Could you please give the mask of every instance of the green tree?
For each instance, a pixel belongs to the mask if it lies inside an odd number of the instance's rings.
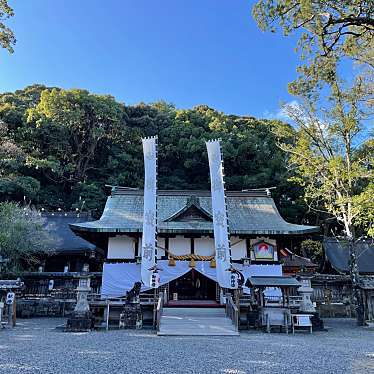
[[[279,28],[287,35],[295,33],[299,34],[298,49],[302,63],[298,68],[299,77],[289,84],[289,91],[298,97],[303,105],[286,105],[284,110],[293,121],[297,130],[293,144],[281,143],[280,147],[291,155],[289,162],[295,169],[297,174],[294,180],[304,187],[306,200],[312,209],[326,212],[336,218],[343,227],[345,238],[350,242],[350,273],[354,290],[354,297],[358,313],[358,322],[362,323],[362,302],[358,288],[359,276],[355,246],[357,234],[360,230],[367,234],[373,234],[372,227],[366,217],[371,216],[374,209],[371,184],[373,177],[373,155],[370,138],[364,125],[370,120],[373,97],[374,5],[372,1],[360,0],[355,1],[283,0],[259,0],[252,11],[261,29],[275,31]],[[355,61],[359,68],[351,71],[351,76],[348,82],[343,80],[339,74],[343,64],[350,66]]]
[[[374,6],[372,0],[343,0],[339,1],[332,0],[259,0],[253,8],[253,14],[261,29],[275,32],[280,28],[286,36],[293,33],[299,36],[297,47],[301,58],[305,63],[298,68],[299,75],[298,79],[289,85],[290,92],[297,95],[311,95],[316,86],[321,87],[324,83],[331,84],[336,76],[337,65],[343,62],[347,58],[364,66],[372,72],[374,65]],[[372,89],[372,81],[367,82]]]
[[[319,264],[321,266],[323,259],[323,253],[322,242],[308,239],[301,242],[301,252],[302,256],[306,257],[312,260],[315,264]]]
[[[34,265],[38,262],[38,256],[46,252],[52,240],[48,233],[43,227],[45,223],[43,218],[34,210],[27,207],[23,208],[16,203],[0,203],[0,256],[2,260],[2,264],[1,273],[9,273],[17,274],[24,268],[28,268]]]
[[[374,206],[372,182],[374,175],[374,152],[363,152],[363,148],[358,141],[364,139],[364,146],[373,140],[367,138],[360,115],[360,111],[356,110],[356,100],[342,92],[337,92],[331,98],[333,104],[329,111],[317,111],[312,104],[303,107],[299,105],[286,105],[284,110],[293,121],[297,129],[295,136],[294,144],[279,143],[282,149],[290,154],[289,163],[296,172],[296,176],[292,178],[304,188],[304,196],[311,209],[325,212],[336,219],[343,227],[343,234],[350,244],[350,270],[352,281],[355,291],[355,297],[358,308],[362,308],[362,301],[358,292],[359,274],[355,246],[358,234],[372,234],[372,222],[368,223],[368,217],[373,216]],[[358,316],[361,317],[361,310],[358,310]]]
[[[4,141],[12,142],[19,151],[19,157],[10,158],[0,177],[0,190],[3,200],[23,201],[24,197],[37,206],[49,209],[93,209],[99,215],[106,198],[104,184],[143,188],[143,162],[141,138],[157,134],[159,138],[159,189],[209,189],[209,175],[205,141],[214,138],[221,138],[224,152],[226,181],[229,189],[240,189],[277,186],[275,197],[287,219],[301,223],[305,218],[305,205],[299,198],[301,188],[286,181],[288,174],[285,152],[276,147],[276,138],[273,133],[273,128],[288,126],[278,121],[261,120],[251,117],[228,115],[203,105],[191,109],[179,110],[169,103],[161,102],[128,106],[115,102],[112,98],[98,96],[79,90],[70,91],[36,85],[10,93],[0,94],[0,119],[4,124]],[[104,102],[116,110],[102,110],[100,115],[105,119],[104,132],[97,134],[92,131],[87,120],[90,112],[98,113]],[[78,155],[85,153],[90,157],[85,159],[87,167],[82,168]],[[91,152],[85,152],[89,144],[94,147]],[[83,147],[80,152],[77,143]],[[87,143],[81,144],[82,138]]]
[[[13,53],[13,46],[15,45],[16,41],[13,31],[8,27],[6,26],[5,21],[11,17],[14,16],[14,12],[12,8],[8,4],[8,0],[0,0],[0,46],[5,49],[6,49],[11,53]]]
[[[72,90],[48,89],[41,92],[40,100],[36,106],[27,110],[27,122],[29,134],[25,134],[27,139],[25,143],[28,155],[26,165],[39,171],[42,177],[62,186],[64,191],[68,194],[75,193],[79,194],[78,186],[87,182],[91,174],[95,174],[98,170],[95,162],[105,157],[105,147],[110,147],[109,142],[117,139],[120,130],[124,125],[124,106],[116,102],[113,97],[109,96],[91,94],[84,90]]]

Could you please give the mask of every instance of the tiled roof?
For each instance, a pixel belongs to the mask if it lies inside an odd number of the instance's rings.
[[[226,192],[229,226],[230,234],[300,234],[319,231],[319,227],[298,225],[285,222],[279,213],[272,198],[264,192],[258,191],[234,192]],[[107,200],[105,208],[100,220],[82,223],[75,223],[70,225],[73,230],[77,232],[85,231],[114,233],[123,232],[141,232],[143,216],[143,190],[131,190],[120,188],[113,188],[111,196]],[[158,209],[157,228],[159,233],[213,233],[213,225],[211,221],[194,220],[188,221],[168,221],[168,219],[183,209],[194,196],[203,210],[212,215],[210,191],[158,191],[157,205]]]
[[[349,249],[348,242],[344,241],[339,241],[335,239],[329,239],[324,241],[323,246],[324,246],[325,254],[332,267],[336,270],[341,273],[349,273]],[[370,274],[374,274],[374,243],[371,241],[361,241],[356,244],[356,248],[358,261],[358,265],[360,273]]]
[[[277,276],[251,276],[253,277],[249,277],[245,285],[248,287],[300,287],[301,283],[294,278],[293,277]]]
[[[44,226],[53,239],[53,246],[49,249],[53,252],[58,252],[85,251],[93,251],[97,247],[78,236],[70,229],[69,224],[78,224],[82,222],[86,222],[87,220],[91,219],[89,215],[85,214],[69,213],[60,212],[58,213],[43,213],[42,216],[46,219]]]
[[[317,268],[318,266],[319,265],[313,263],[309,258],[303,257],[295,254],[291,251],[289,249],[285,248],[280,250],[281,258],[283,262],[284,267],[287,268]]]

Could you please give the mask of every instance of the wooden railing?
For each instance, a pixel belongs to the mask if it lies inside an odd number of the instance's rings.
[[[103,303],[105,304],[108,300],[110,303],[117,304],[125,304],[126,302],[126,296],[120,297],[112,297],[107,295],[97,294],[92,293],[88,295],[88,301],[94,303]],[[154,296],[149,294],[141,294],[139,295],[140,303],[143,305],[149,305],[154,304]]]
[[[235,330],[238,331],[239,329],[239,312],[238,308],[235,304],[234,302],[231,294],[226,294],[226,306],[225,308],[226,316],[231,319],[235,327]]]
[[[161,316],[162,316],[164,301],[163,293],[161,292],[158,299],[156,311],[156,331],[160,331]]]

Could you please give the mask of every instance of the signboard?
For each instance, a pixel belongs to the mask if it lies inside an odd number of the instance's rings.
[[[231,273],[230,280],[230,282],[231,288],[235,289],[238,288],[238,275],[235,273]]]
[[[254,254],[256,260],[273,260],[274,258],[274,246],[268,243],[264,242],[259,242],[253,246],[253,250]]]
[[[153,288],[158,288],[160,284],[160,276],[158,272],[153,272],[151,275],[151,279],[150,286]]]
[[[8,292],[6,298],[6,304],[9,305],[13,304],[15,297],[15,293],[13,292]]]

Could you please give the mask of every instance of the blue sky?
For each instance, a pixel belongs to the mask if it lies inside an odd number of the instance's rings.
[[[96,93],[111,94],[124,103],[152,102],[162,99],[174,104],[179,108],[190,108],[199,104],[206,104],[218,110],[234,114],[247,114],[259,117],[270,116],[278,112],[280,102],[293,100],[287,93],[287,83],[295,78],[298,59],[294,51],[296,40],[292,38],[285,38],[280,34],[263,33],[258,29],[250,13],[254,1],[246,0],[37,0],[18,1],[9,0],[9,4],[14,8],[16,15],[8,24],[15,32],[17,39],[14,55],[10,55],[4,50],[0,51],[0,92],[13,91],[34,83],[70,88],[84,88]]]

